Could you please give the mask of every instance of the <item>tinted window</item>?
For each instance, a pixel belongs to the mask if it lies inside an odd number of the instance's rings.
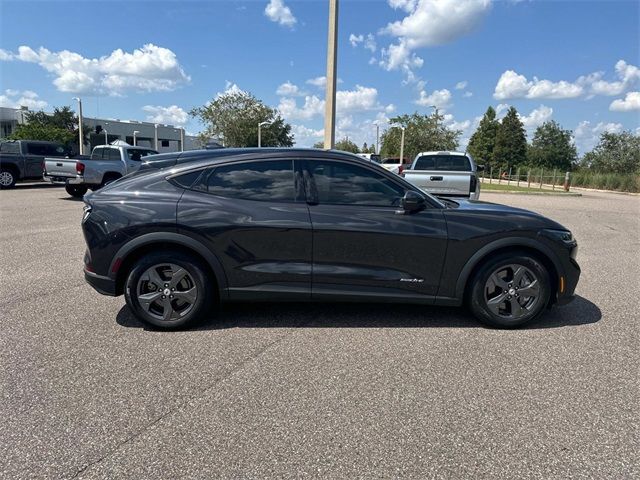
[[[41,143],[27,143],[27,153],[31,155],[42,156],[61,156],[65,154],[65,150],[61,145]]]
[[[113,161],[121,160],[121,155],[119,149],[105,149],[108,153],[108,160],[115,160]]]
[[[208,192],[215,195],[226,197],[260,201],[276,201],[289,202],[296,201],[296,185],[302,186],[302,182],[295,181],[292,161],[278,160],[280,161],[270,161],[252,162],[222,166],[213,169],[206,182]]]
[[[18,143],[14,142],[4,142],[0,144],[0,152],[2,153],[15,154],[19,154],[20,152],[20,147]]]
[[[157,152],[149,150],[143,149],[127,149],[126,151],[129,159],[132,160],[136,161],[140,161],[142,157],[148,156],[149,155],[156,154]]]
[[[326,161],[312,161],[308,163],[314,180],[317,193],[317,201],[322,204],[366,205],[373,206],[398,206],[404,194],[404,189],[383,175],[357,165]]]
[[[104,153],[106,149],[104,148],[94,148],[93,152],[92,150],[91,159],[94,160],[102,160],[103,158]]]
[[[202,170],[197,170],[180,175],[173,178],[173,181],[183,188],[191,188],[202,173]]]
[[[459,155],[429,155],[417,158],[414,170],[427,170],[450,171],[471,171],[471,166],[468,157]]]

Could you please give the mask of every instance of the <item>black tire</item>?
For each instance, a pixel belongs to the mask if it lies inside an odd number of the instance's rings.
[[[88,189],[87,185],[82,185],[66,184],[65,187],[66,192],[71,196],[75,197],[76,198],[82,198],[86,193]]]
[[[502,254],[488,260],[483,264],[472,279],[468,300],[468,305],[473,314],[482,322],[493,327],[506,328],[514,328],[522,326],[532,321],[542,313],[548,304],[551,292],[549,272],[540,260],[535,257],[525,253],[515,253],[513,254]],[[527,292],[522,295],[518,292]]]
[[[120,178],[121,178],[121,175],[115,174],[109,174],[105,175],[101,184],[98,188],[102,188],[114,182]]]
[[[126,302],[137,318],[143,322],[165,330],[183,328],[194,324],[202,319],[210,310],[215,297],[212,285],[214,280],[209,278],[205,268],[196,258],[181,252],[169,251],[162,251],[149,254],[138,260],[128,275],[125,286],[125,296]],[[174,285],[171,280],[177,271],[175,266],[187,272],[178,285]],[[185,294],[191,293],[191,288],[196,288],[195,298],[190,304]],[[157,279],[162,282],[158,289],[153,281],[153,271],[158,275]],[[167,309],[166,304],[170,307],[169,318],[166,317]],[[145,300],[141,300],[141,296],[146,296]],[[184,295],[178,299],[178,294]]]
[[[9,189],[14,188],[17,180],[17,176],[13,170],[8,168],[2,168],[0,171],[0,189]]]

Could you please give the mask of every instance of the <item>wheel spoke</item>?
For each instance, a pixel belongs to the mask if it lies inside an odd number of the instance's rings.
[[[490,279],[495,285],[503,290],[507,288],[507,282],[498,276],[498,272],[494,272],[493,275],[491,275]]]
[[[169,283],[170,283],[170,287],[175,288],[188,274],[188,272],[184,269],[180,267],[178,267],[172,274],[172,276]]]
[[[527,285],[519,289],[518,292],[520,296],[527,297],[537,297],[539,294],[539,287],[538,282],[539,281],[535,280],[528,285]]]
[[[177,291],[173,292],[174,298],[180,300],[189,304],[193,304],[195,302],[197,295],[197,287],[193,287],[185,291]]]
[[[523,278],[526,272],[526,269],[522,266],[516,266],[518,267],[513,269],[513,284],[515,285],[519,285]]]
[[[146,280],[156,285],[157,288],[162,288],[165,282],[164,281],[160,276],[156,268],[154,267],[149,269],[144,273],[147,273],[145,274]]]
[[[502,293],[491,299],[487,301],[487,305],[492,312],[498,315],[500,314],[499,312],[500,306],[506,300],[507,296],[507,294]]]
[[[167,321],[171,320],[172,316],[173,316],[174,312],[171,302],[172,300],[168,297],[166,297],[163,301],[163,321]]]
[[[516,318],[520,317],[527,312],[526,311],[526,310],[522,308],[517,298],[516,299],[515,297],[508,300],[510,304],[511,308],[511,315]]]
[[[147,293],[138,296],[139,304],[148,312],[151,304],[161,298],[162,292],[160,291],[153,292]]]

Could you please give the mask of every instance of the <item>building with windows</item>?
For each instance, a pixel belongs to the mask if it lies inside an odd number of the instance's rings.
[[[118,140],[122,140],[131,145],[136,145],[153,148],[160,152],[169,152],[202,148],[202,144],[199,138],[195,136],[186,135],[182,128],[169,125],[138,121],[84,117],[83,124],[89,131],[89,145],[85,145],[85,149],[92,149],[93,147]],[[13,108],[0,107],[0,138],[4,138],[10,135],[21,124],[25,122],[25,113],[30,111],[25,107],[17,109]]]

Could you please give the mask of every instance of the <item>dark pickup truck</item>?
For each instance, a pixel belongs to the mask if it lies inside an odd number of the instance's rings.
[[[41,180],[43,177],[43,165],[45,157],[58,157],[63,158],[69,156],[69,151],[61,144],[56,142],[24,140],[10,140],[0,142],[0,188],[3,189],[13,188],[18,180]]]

